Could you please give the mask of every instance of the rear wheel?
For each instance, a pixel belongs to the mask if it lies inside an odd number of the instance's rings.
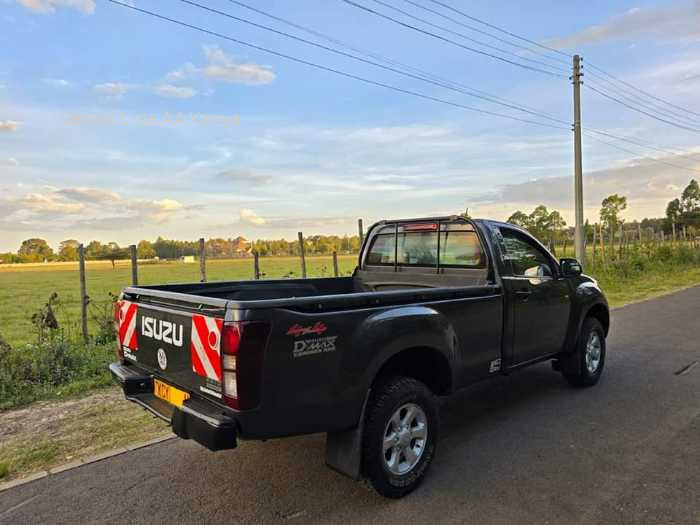
[[[578,372],[563,372],[564,376],[570,384],[580,387],[592,386],[596,384],[602,374],[605,362],[606,346],[604,329],[599,321],[591,316],[585,319],[580,332],[575,353],[572,357],[578,361]]]
[[[422,383],[412,378],[404,377],[394,377],[380,381],[373,389],[367,409],[367,418],[364,429],[363,442],[363,472],[377,492],[383,496],[393,498],[400,498],[412,491],[420,484],[434,456],[439,429],[439,417],[436,399],[430,390]]]

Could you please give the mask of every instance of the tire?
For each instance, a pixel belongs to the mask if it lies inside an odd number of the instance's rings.
[[[602,374],[604,368],[606,351],[605,332],[600,322],[596,319],[592,317],[587,317],[583,323],[578,337],[576,350],[572,358],[577,361],[576,372],[563,372],[565,379],[572,385],[578,387],[589,387],[595,385],[599,380]]]
[[[391,377],[381,380],[373,388],[367,408],[367,413],[363,436],[363,455],[362,459],[363,473],[377,492],[384,497],[393,498],[401,498],[415,489],[422,481],[434,457],[439,433],[439,413],[436,399],[432,392],[421,382],[409,377]]]

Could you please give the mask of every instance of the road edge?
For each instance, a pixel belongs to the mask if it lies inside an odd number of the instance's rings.
[[[171,440],[177,437],[172,433],[146,441],[118,448],[76,460],[45,470],[38,471],[23,477],[8,481],[0,484],[0,493],[7,490],[20,486],[54,475],[71,470],[139,449],[154,445]]]

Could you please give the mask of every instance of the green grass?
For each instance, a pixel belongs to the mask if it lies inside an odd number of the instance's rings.
[[[78,263],[61,264],[0,266],[0,335],[13,346],[31,342],[36,339],[35,330],[31,323],[31,317],[48,299],[52,293],[57,292],[61,303],[55,313],[67,339],[74,339],[79,325],[80,305]],[[130,284],[131,271],[129,262],[119,262],[114,269],[109,262],[88,262],[86,282],[88,294],[92,300],[91,313],[97,316],[97,311],[110,303],[109,293],[116,294],[124,287]],[[155,264],[142,264],[139,268],[139,280],[142,285],[153,284],[195,282],[199,280],[199,263],[187,264],[179,262],[163,262]],[[253,258],[225,260],[208,260],[207,265],[207,277],[209,281],[224,280],[244,280],[253,278]],[[260,267],[264,278],[301,277],[299,257],[270,257],[260,259]],[[307,257],[307,276],[333,276],[332,261],[330,257]],[[354,269],[357,259],[356,255],[338,256],[340,275],[347,275]],[[91,334],[97,331],[97,324],[91,320],[90,325]]]

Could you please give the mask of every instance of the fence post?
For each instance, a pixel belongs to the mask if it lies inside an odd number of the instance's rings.
[[[306,279],[307,275],[305,257],[304,241],[302,232],[298,232],[298,236],[300,253],[301,265],[302,277]]]
[[[259,281],[260,277],[259,256],[258,252],[254,250],[253,254],[254,262],[254,279]]]
[[[137,254],[137,249],[136,245],[131,245],[129,246],[131,262],[132,282],[132,286],[138,286],[138,277]]]
[[[85,260],[85,253],[83,244],[80,244],[78,248],[79,260],[80,288],[81,314],[81,326],[83,339],[86,344],[89,342],[88,323],[87,314],[87,309],[89,298],[87,295],[86,283]]]
[[[200,271],[200,282],[207,282],[206,273],[206,255],[205,242],[204,238],[199,238],[199,249]]]
[[[332,255],[334,274],[334,276],[337,277],[339,276],[339,272],[337,256],[337,252],[333,250]]]
[[[358,232],[360,244],[360,248],[362,246],[364,234],[363,231],[363,222],[362,218],[358,218]]]
[[[593,229],[592,250],[592,259],[594,266],[596,262],[597,248],[596,242],[597,242],[597,226],[594,222]]]

